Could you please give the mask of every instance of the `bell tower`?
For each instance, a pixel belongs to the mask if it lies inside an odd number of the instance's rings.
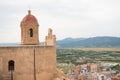
[[[39,30],[38,32],[39,28],[39,25],[37,19],[36,20],[35,16],[32,15],[30,10],[28,10],[28,14],[25,16],[21,22],[21,26],[20,24],[21,28],[21,44],[24,45],[38,45],[39,43]]]

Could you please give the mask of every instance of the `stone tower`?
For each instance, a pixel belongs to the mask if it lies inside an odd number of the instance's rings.
[[[56,48],[56,36],[52,34],[52,29],[50,27],[48,30],[48,34],[45,38],[45,46],[55,46]]]
[[[38,32],[39,28],[39,25],[37,19],[36,20],[35,16],[32,15],[30,10],[29,10],[27,15],[25,16],[21,22],[21,44],[24,45],[38,45],[39,43],[39,30]]]
[[[37,19],[32,15],[30,10],[29,10],[27,15],[25,16],[21,22],[21,43],[23,46],[20,45],[16,46],[0,46],[0,80],[59,80],[66,80],[61,78],[63,78],[63,72],[57,70],[56,67],[56,36],[52,34],[52,29],[49,28],[48,30],[48,34],[45,39],[45,45],[41,46],[42,45],[37,45],[39,44],[38,29],[39,25]]]

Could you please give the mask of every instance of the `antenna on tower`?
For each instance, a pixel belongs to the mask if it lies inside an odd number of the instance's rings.
[[[31,9],[29,5],[29,11]]]
[[[31,10],[31,8],[29,4],[28,6],[28,10]]]
[[[30,16],[31,12],[30,5],[28,5],[28,13]]]

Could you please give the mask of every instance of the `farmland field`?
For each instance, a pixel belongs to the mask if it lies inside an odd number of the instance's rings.
[[[120,51],[120,48],[66,48],[69,49],[79,50],[88,51]]]

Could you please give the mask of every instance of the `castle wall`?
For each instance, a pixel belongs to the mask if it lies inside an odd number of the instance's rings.
[[[36,80],[49,80],[53,77],[56,72],[56,48],[53,46],[34,46],[28,45],[30,46],[25,45],[27,46],[5,47],[0,47],[0,75],[1,79],[0,80],[5,80],[4,78],[8,76],[9,78],[11,73],[8,69],[8,63],[11,59],[12,60],[15,62],[15,69],[13,73],[13,79],[16,80],[35,80],[36,77]]]

